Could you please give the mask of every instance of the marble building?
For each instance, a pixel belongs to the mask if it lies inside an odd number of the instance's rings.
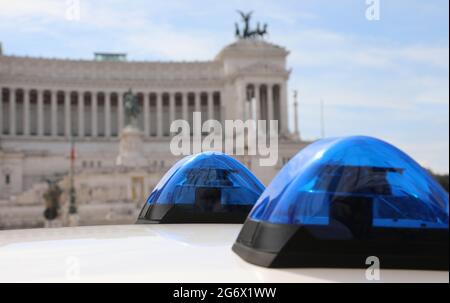
[[[124,54],[97,54],[93,60],[72,60],[22,57],[0,54],[0,228],[4,206],[10,208],[9,217],[16,211],[26,211],[41,216],[42,204],[42,193],[45,189],[45,180],[54,179],[64,183],[68,176],[71,141],[76,149],[75,182],[77,189],[77,203],[99,209],[103,213],[100,206],[121,208],[129,201],[142,202],[162,175],[178,158],[172,155],[169,149],[171,120],[184,119],[192,123],[192,112],[202,112],[202,120],[215,119],[220,121],[239,119],[244,120],[249,116],[247,102],[254,102],[258,120],[279,120],[279,153],[278,164],[273,167],[260,167],[255,156],[244,156],[240,158],[266,185],[284,163],[308,143],[298,139],[298,128],[292,135],[288,128],[288,83],[290,72],[286,65],[286,59],[289,53],[286,49],[261,39],[238,39],[233,43],[223,48],[213,60],[200,62],[149,62],[127,61]],[[122,97],[130,89],[136,94],[142,111],[138,119],[138,126],[142,135],[142,153],[146,160],[146,165],[133,169],[118,166],[116,162],[119,153],[121,133],[126,124]],[[90,223],[97,223],[94,217]]]

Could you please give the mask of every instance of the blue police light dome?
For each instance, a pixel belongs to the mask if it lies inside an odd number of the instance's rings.
[[[389,268],[448,269],[448,246],[449,202],[448,193],[417,163],[407,155],[392,145],[372,137],[356,136],[320,140],[310,145],[295,156],[278,174],[259,199],[252,210],[233,248],[235,252],[248,261],[259,265],[271,267],[366,267],[365,259],[370,256],[380,257],[381,267]]]
[[[264,186],[247,168],[238,161],[231,157],[219,152],[204,152],[199,154],[186,157],[176,163],[163,177],[150,195],[139,216],[138,223],[243,223],[257,200],[264,190]]]

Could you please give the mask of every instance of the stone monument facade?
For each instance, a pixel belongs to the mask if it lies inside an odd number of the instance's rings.
[[[258,27],[254,35],[249,27],[244,37],[240,32],[236,41],[222,49],[214,59],[201,62],[156,62],[75,60],[23,57],[0,54],[0,222],[10,222],[9,226],[18,226],[20,217],[41,218],[44,205],[42,195],[46,188],[45,180],[52,179],[64,183],[68,176],[71,142],[75,145],[74,181],[81,224],[127,220],[131,218],[138,202],[142,203],[165,172],[180,158],[171,154],[169,147],[171,139],[170,122],[181,118],[192,124],[192,112],[200,112],[203,120],[244,120],[250,116],[251,107],[259,120],[279,120],[279,162],[273,167],[259,167],[258,156],[241,158],[263,183],[268,184],[282,166],[307,143],[295,138],[288,128],[288,80],[291,72],[287,67],[286,59],[289,53],[286,49],[262,39],[268,27]],[[30,220],[29,225],[40,225],[41,219]],[[62,201],[68,195],[64,191]],[[18,216],[17,212],[29,214]]]

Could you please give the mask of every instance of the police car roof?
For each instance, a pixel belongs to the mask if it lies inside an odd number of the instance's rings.
[[[170,225],[134,225],[83,227],[0,231],[0,282],[181,282],[367,282],[364,269],[326,269],[316,268],[270,269],[249,264],[232,252],[231,248],[242,226],[238,224],[174,224]],[[381,282],[449,282],[449,271],[382,270]]]

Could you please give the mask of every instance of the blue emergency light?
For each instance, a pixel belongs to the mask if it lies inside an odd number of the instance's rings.
[[[185,157],[176,163],[163,177],[150,195],[139,216],[138,223],[243,223],[257,200],[264,190],[264,186],[247,168],[238,161],[231,157],[219,152],[204,152],[199,154]]]
[[[371,137],[356,136],[320,140],[310,145],[299,153],[282,169],[260,197],[251,212],[233,248],[236,253],[249,262],[268,267],[366,267],[366,257],[377,256],[383,268],[448,269],[448,246],[449,202],[448,193],[418,164],[406,154],[390,144]]]

